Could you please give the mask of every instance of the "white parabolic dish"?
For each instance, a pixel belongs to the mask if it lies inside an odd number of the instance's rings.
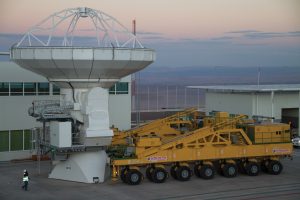
[[[56,83],[59,87],[64,88],[70,87],[69,83],[71,83],[74,88],[88,88],[98,86],[105,88],[109,88],[117,82],[123,77],[136,72],[144,68],[150,64],[155,60],[155,53],[153,49],[137,48],[133,49],[125,48],[110,48],[96,47],[92,48],[88,47],[13,47],[11,50],[11,59],[19,65],[29,70],[44,76],[47,77],[50,82]]]

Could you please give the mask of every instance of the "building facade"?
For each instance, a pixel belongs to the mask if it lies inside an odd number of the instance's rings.
[[[34,152],[32,140],[31,129],[35,127],[40,127],[43,125],[32,117],[28,115],[28,109],[34,100],[58,100],[60,97],[60,89],[47,81],[47,79],[39,75],[24,69],[11,62],[0,62],[0,161],[5,161],[15,159],[29,158]],[[131,76],[127,76],[114,86],[109,89],[109,104],[110,126],[118,127],[121,130],[131,129]]]

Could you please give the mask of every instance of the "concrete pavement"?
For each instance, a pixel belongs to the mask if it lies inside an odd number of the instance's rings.
[[[21,199],[70,199],[74,200],[91,199],[112,200],[116,199],[129,200],[135,199],[152,200],[166,199],[170,200],[197,199],[283,199],[300,199],[300,149],[296,149],[293,160],[286,159],[282,161],[284,169],[280,175],[271,175],[263,173],[256,177],[251,177],[241,174],[234,178],[227,178],[217,175],[211,180],[203,180],[193,176],[190,181],[184,182],[180,182],[175,180],[170,177],[164,184],[157,184],[150,182],[146,179],[140,185],[134,186],[130,186],[120,182],[112,182],[109,180],[102,184],[88,184],[49,179],[46,177],[51,168],[50,161],[45,161],[41,162],[41,174],[38,174],[37,162],[5,163],[0,163],[0,200]],[[30,176],[29,191],[25,191],[21,190],[23,169],[28,169]]]

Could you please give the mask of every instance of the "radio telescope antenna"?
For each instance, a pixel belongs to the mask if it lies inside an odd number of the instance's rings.
[[[49,123],[50,131],[50,147],[54,149],[54,153],[67,152],[66,161],[57,160],[49,177],[51,178],[91,183],[97,181],[103,182],[107,157],[104,149],[111,144],[113,133],[109,126],[108,97],[108,89],[122,78],[145,68],[155,60],[155,51],[144,47],[136,37],[136,35],[132,33],[113,17],[103,12],[89,8],[84,7],[64,10],[51,15],[30,29],[15,46],[11,47],[10,54],[11,60],[26,69],[46,77],[49,81],[60,87],[61,94],[59,103],[36,103],[29,110],[29,114],[41,121]],[[92,25],[93,36],[83,37],[75,34],[77,26],[81,20],[89,19]],[[80,142],[75,144],[75,140]]]

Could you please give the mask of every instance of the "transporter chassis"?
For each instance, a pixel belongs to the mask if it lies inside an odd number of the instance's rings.
[[[146,168],[145,176],[151,181],[157,183],[164,183],[169,176],[166,168],[170,168],[170,175],[175,179],[182,181],[188,181],[194,173],[198,177],[205,179],[212,179],[217,171],[227,178],[235,177],[240,172],[248,174],[250,176],[256,176],[262,171],[276,175],[281,173],[283,167],[279,160],[285,157],[291,157],[292,151],[292,144],[288,142],[274,143],[254,144],[249,138],[243,129],[236,128],[239,121],[245,117],[240,115],[232,119],[221,122],[214,125],[195,130],[184,135],[178,136],[167,141],[164,141],[157,145],[146,144],[140,145],[137,141],[135,157],[131,158],[112,158],[111,163],[113,180],[121,179],[125,183],[132,185],[140,184],[144,177],[141,168]]]

